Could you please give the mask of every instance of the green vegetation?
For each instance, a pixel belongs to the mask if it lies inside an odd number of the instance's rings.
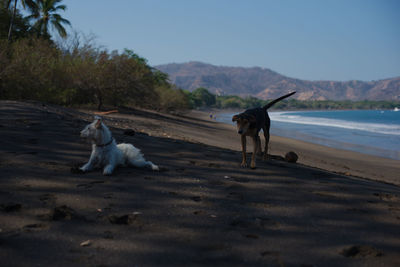
[[[262,106],[269,102],[252,97],[243,98],[236,96],[217,96],[211,93],[205,88],[199,88],[191,92],[182,90],[169,83],[168,75],[149,66],[146,59],[138,55],[134,51],[126,49],[121,53],[117,51],[110,52],[95,46],[91,41],[81,42],[81,36],[77,35],[69,39],[64,25],[70,25],[69,21],[56,12],[65,10],[66,6],[61,4],[62,0],[0,0],[0,99],[17,100],[35,100],[69,106],[95,106],[99,109],[106,107],[131,106],[170,111],[203,107],[243,109]],[[291,98],[277,103],[273,108],[282,109],[390,109],[400,106],[400,102],[386,101],[299,101]],[[65,39],[60,43],[55,43],[52,39],[49,27],[56,31],[53,31]],[[17,2],[30,13],[27,17],[23,16],[18,9]]]
[[[24,18],[16,7],[17,0],[0,0],[0,99],[17,100],[35,100],[69,106],[95,106],[99,109],[109,106],[115,107],[122,106],[134,106],[162,110],[187,109],[191,107],[189,96],[168,82],[168,75],[152,68],[147,64],[147,60],[128,49],[120,53],[116,51],[109,52],[93,45],[91,41],[86,41],[82,43],[79,35],[57,44],[51,39],[49,25],[62,37],[68,37],[64,25],[70,25],[69,21],[56,12],[65,10],[67,6],[60,4],[62,0],[26,0],[21,2],[31,14]]]
[[[122,54],[116,51],[110,52],[88,45],[74,47],[70,50],[62,50],[47,39],[21,39],[10,44],[5,40],[0,41],[0,99],[21,100],[36,100],[69,106],[84,105],[95,105],[98,109],[102,109],[106,106],[135,106],[156,109],[164,109],[169,110],[190,108],[189,99],[183,91],[175,88],[167,82],[167,75],[155,70],[148,65],[145,60],[130,50],[125,50]]]
[[[18,0],[0,0],[1,18],[2,25],[7,25],[7,38],[9,41],[22,37],[29,37],[31,36],[42,37],[50,40],[49,25],[63,38],[67,38],[67,34],[63,24],[70,25],[69,21],[56,12],[66,10],[66,6],[61,4],[62,0],[20,0],[21,5],[31,14],[24,19],[17,8]],[[2,29],[2,36],[5,31]]]
[[[0,0],[0,39],[6,39],[11,40],[11,38],[16,39],[20,38],[27,37],[31,34],[30,30],[30,26],[27,18],[24,18],[17,9],[11,10],[11,2],[10,0]],[[14,8],[14,5],[12,5],[12,8]]]
[[[199,88],[190,93],[188,91],[187,94],[189,96],[190,102],[192,107],[211,107],[215,105],[216,101],[216,97],[206,89],[201,87]]]
[[[311,100],[305,101],[297,100],[293,98],[290,98],[277,103],[273,107],[273,109],[292,110],[306,109],[307,110],[344,109],[393,109],[400,106],[400,102],[396,101],[370,101],[366,100],[362,101],[328,101],[330,100],[323,101]],[[191,100],[192,107],[196,108],[201,107],[207,107],[225,109],[231,108],[232,109],[246,109],[256,107],[262,107],[272,100],[263,100],[253,97],[242,98],[238,96],[217,96],[210,93],[205,88],[199,88],[191,93],[188,93]],[[213,101],[208,100],[213,97]]]
[[[66,38],[67,34],[63,24],[70,25],[70,22],[66,19],[65,19],[59,14],[55,12],[60,11],[65,11],[67,6],[58,4],[63,0],[41,0],[39,1],[31,1],[27,2],[27,5],[32,14],[33,15],[28,16],[28,19],[34,21],[32,27],[33,31],[35,32],[37,37],[44,37],[49,38],[50,36],[48,28],[50,24],[57,32],[62,38]]]

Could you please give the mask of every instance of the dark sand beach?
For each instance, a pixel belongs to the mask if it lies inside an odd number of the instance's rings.
[[[397,161],[329,148],[275,136],[271,137],[270,148],[272,158],[265,162],[258,158],[256,170],[240,168],[240,139],[233,126],[209,120],[207,113],[196,111],[177,116],[142,110],[121,109],[119,113],[104,116],[104,120],[111,130],[117,142],[129,142],[141,149],[146,158],[162,167],[160,172],[131,168],[118,168],[112,176],[103,176],[100,170],[84,174],[76,172],[76,168],[88,160],[91,146],[79,138],[79,132],[93,118],[92,112],[30,102],[0,101],[0,260],[2,266],[301,266],[400,266],[400,165]],[[280,158],[288,151],[295,151],[299,156],[298,163],[287,163]]]

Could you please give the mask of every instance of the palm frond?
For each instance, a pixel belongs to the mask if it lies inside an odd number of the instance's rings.
[[[30,15],[26,17],[24,17],[28,20],[31,20],[36,19],[40,16],[37,14],[33,14],[31,15]]]
[[[31,0],[21,0],[21,2],[24,8],[27,8],[29,11],[33,12],[37,11],[38,7],[38,5],[35,1]]]
[[[70,21],[68,21],[68,20],[61,17],[61,15],[57,14],[52,14],[52,17],[58,22],[63,23],[69,25],[71,25]]]
[[[65,5],[58,5],[60,6],[56,6],[54,9],[54,11],[61,10],[65,11],[67,8],[67,6]]]
[[[63,38],[66,38],[67,34],[65,29],[59,22],[55,21],[51,21],[53,28],[55,28],[60,36]]]

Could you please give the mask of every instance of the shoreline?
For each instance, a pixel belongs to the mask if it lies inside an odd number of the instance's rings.
[[[386,158],[343,149],[337,149],[330,147],[290,138],[273,135],[271,135],[269,148],[270,154],[277,154],[283,157],[288,151],[293,151],[297,153],[299,157],[298,163],[308,166],[346,175],[369,179],[393,184],[400,185],[400,181],[398,173],[400,173],[400,161],[393,159]],[[218,122],[228,127],[222,126],[227,130],[235,131],[235,127],[222,122]],[[236,137],[238,145],[240,141],[239,136]],[[263,143],[263,136],[261,140]]]
[[[300,122],[288,121],[283,120],[273,112],[269,112],[271,120],[271,127],[270,134],[273,135],[306,142],[336,149],[356,152],[365,155],[370,155],[382,158],[400,161],[400,146],[399,148],[400,136],[390,133],[375,131],[370,131],[360,128],[347,128],[351,123],[344,120],[337,119],[346,126],[339,125],[332,128],[326,128],[333,126],[326,124],[329,122],[324,122],[324,124],[317,124]],[[230,115],[238,113],[234,111],[216,113],[219,117],[218,121],[225,123],[230,124]],[[395,124],[389,124],[389,127],[396,127]],[[291,111],[280,112],[279,113],[291,113]],[[306,114],[303,119],[309,119]],[[361,126],[367,122],[360,122]],[[340,110],[335,110],[334,112],[340,112]],[[308,113],[314,111],[305,111]],[[324,112],[330,112],[332,111],[321,111]],[[384,123],[383,127],[387,126]]]
[[[339,149],[295,139],[273,135],[271,135],[269,147],[270,154],[284,156],[287,152],[292,151],[296,152],[299,157],[298,163],[308,166],[340,174],[373,180],[397,185],[400,186],[400,179],[398,175],[400,172],[400,161],[393,159],[347,150]],[[218,144],[214,142],[209,141],[206,143],[225,148],[232,149],[236,151],[241,151],[240,139],[236,132],[235,127],[226,123],[210,120],[208,116],[211,111],[192,111],[191,114],[196,118],[200,118],[214,123],[224,132],[224,136],[229,136],[226,140]],[[248,146],[247,151],[250,152],[252,148],[251,140],[247,140]],[[212,110],[214,113],[219,114],[216,110]],[[263,137],[261,137],[261,141],[264,142]]]

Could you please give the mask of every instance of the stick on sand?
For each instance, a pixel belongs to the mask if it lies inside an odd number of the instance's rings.
[[[107,115],[113,113],[118,113],[118,110],[109,110],[111,111],[99,112],[94,112],[95,115]]]

